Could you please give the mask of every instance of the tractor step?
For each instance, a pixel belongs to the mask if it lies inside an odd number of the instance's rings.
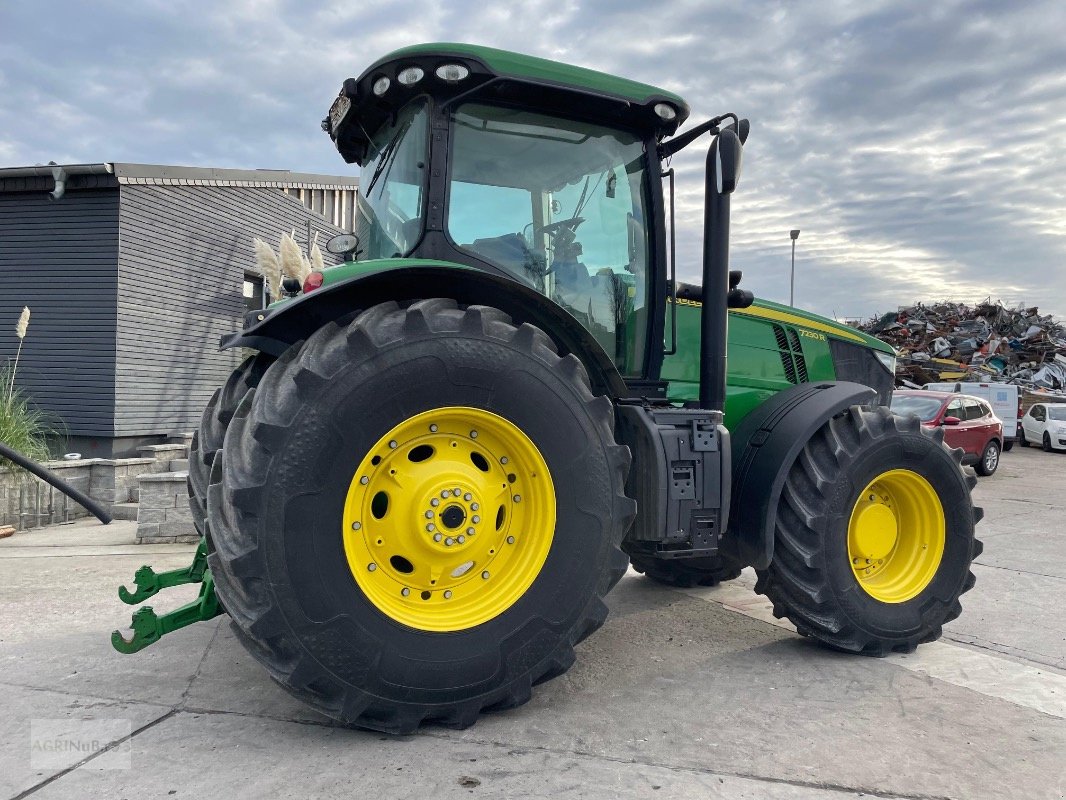
[[[114,648],[121,653],[132,654],[159,640],[163,635],[196,622],[209,620],[221,613],[214,589],[213,580],[207,566],[205,541],[202,537],[189,567],[157,573],[149,565],[142,566],[135,574],[136,589],[132,591],[121,585],[118,591],[119,597],[125,604],[136,604],[158,593],[161,589],[185,584],[200,583],[201,588],[197,599],[163,615],[159,615],[149,606],[144,606],[133,613],[131,624],[132,635],[127,639],[119,629],[112,632],[111,641]]]

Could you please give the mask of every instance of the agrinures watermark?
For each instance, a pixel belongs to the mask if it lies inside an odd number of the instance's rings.
[[[63,769],[88,759],[92,769],[114,770],[131,768],[131,747],[129,739],[132,733],[131,719],[119,718],[94,719],[90,720],[62,718],[35,718],[30,720],[30,767],[37,769]]]

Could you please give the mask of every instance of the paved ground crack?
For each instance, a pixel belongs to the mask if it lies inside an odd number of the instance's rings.
[[[143,732],[169,719],[179,712],[176,708],[171,710],[131,732],[128,736],[119,738],[74,764],[61,770],[11,798],[11,800],[21,800],[37,792],[44,787],[69,774],[102,755],[109,752]]]

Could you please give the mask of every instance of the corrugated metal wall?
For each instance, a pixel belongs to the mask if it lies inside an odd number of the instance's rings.
[[[31,308],[31,321],[22,353],[17,382],[41,408],[58,416],[71,436],[112,436],[113,430],[119,189],[69,191],[60,201],[52,201],[45,192],[0,192],[0,362],[14,356],[18,343],[14,328],[24,305]]]
[[[220,335],[238,330],[245,310],[242,289],[245,272],[255,272],[252,238],[258,235],[276,247],[280,234],[296,229],[297,242],[306,243],[308,221],[319,234],[319,244],[340,231],[280,189],[194,186],[124,185],[121,190],[119,268],[115,436],[139,436],[193,430],[208,399],[239,361],[240,352],[217,350]],[[326,252],[327,263],[336,263]]]
[[[296,198],[307,207],[321,214],[334,225],[346,231],[351,231],[354,226],[354,213],[356,189],[317,189],[297,188],[293,187],[284,189],[287,194]]]

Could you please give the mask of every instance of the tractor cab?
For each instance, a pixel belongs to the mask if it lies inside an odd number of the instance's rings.
[[[665,309],[666,275],[655,267],[666,259],[658,144],[689,115],[685,102],[669,92],[593,71],[485,48],[462,45],[426,45],[393,52],[344,85],[323,124],[346,159],[362,165],[362,184],[353,232],[360,238],[360,259],[433,258],[470,266],[516,281],[544,296],[573,316],[592,336],[624,377],[648,375],[649,341],[662,331],[662,314],[649,313],[650,308]]]

